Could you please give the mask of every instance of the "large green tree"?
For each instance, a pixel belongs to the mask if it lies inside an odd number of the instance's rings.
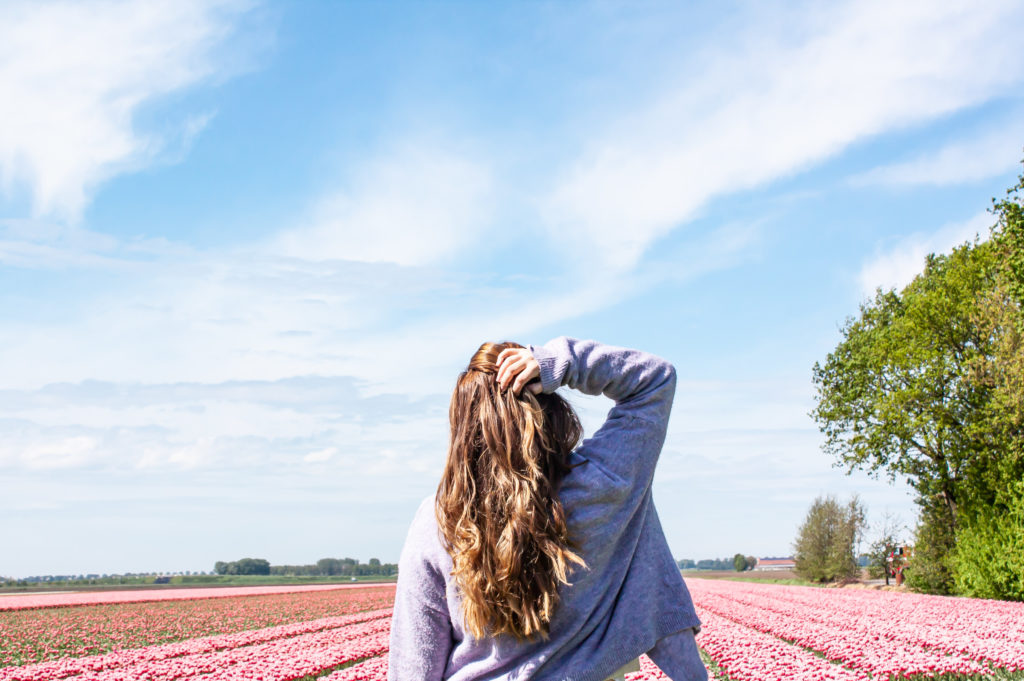
[[[861,305],[859,317],[848,319],[842,330],[843,339],[822,365],[815,363],[812,373],[818,400],[812,415],[826,436],[825,449],[850,470],[861,468],[873,473],[885,472],[891,478],[906,477],[924,504],[943,507],[952,523],[966,491],[964,485],[979,445],[971,429],[971,417],[989,398],[990,388],[967,379],[970,365],[980,355],[990,354],[991,341],[971,321],[979,294],[992,288],[996,264],[990,242],[961,245],[948,255],[928,255],[923,273],[901,292],[878,290],[873,301]]]
[[[822,365],[815,362],[812,374],[818,400],[811,414],[827,438],[824,447],[847,472],[857,469],[907,480],[916,492],[924,524],[917,533],[929,543],[917,551],[922,561],[938,562],[927,583],[917,585],[929,591],[949,592],[953,582],[944,558],[952,551],[961,504],[990,494],[976,468],[985,467],[986,443],[976,427],[976,414],[990,399],[991,387],[968,378],[979,357],[991,356],[992,340],[972,321],[980,294],[993,288],[997,266],[994,250],[989,241],[959,246],[947,255],[928,255],[924,270],[902,292],[878,290],[873,300],[861,305],[859,317],[848,319],[842,329],[842,340]]]
[[[818,397],[812,415],[826,436],[825,448],[841,466],[904,479],[914,488],[921,511],[908,578],[913,586],[929,591],[946,592],[953,590],[1018,597],[1013,590],[977,575],[1012,546],[1001,538],[1013,536],[1018,510],[1024,511],[1024,492],[1014,483],[1024,475],[1024,316],[1024,227],[1021,202],[1024,179],[995,205],[996,224],[988,241],[962,244],[947,254],[928,255],[924,269],[903,291],[881,290],[844,324],[840,344],[812,373]],[[1020,572],[1023,561],[1010,558],[1002,563]]]

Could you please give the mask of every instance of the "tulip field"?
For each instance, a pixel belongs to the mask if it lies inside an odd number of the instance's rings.
[[[0,681],[166,681],[259,679],[265,681],[385,681],[394,585],[370,585],[353,588],[333,585],[316,587],[228,588],[0,597]],[[1024,604],[862,590],[825,589],[692,579],[687,582],[704,626],[697,639],[711,678],[723,681],[931,679],[987,679],[1024,680]],[[641,671],[626,676],[629,681],[667,679],[649,659],[641,657]]]

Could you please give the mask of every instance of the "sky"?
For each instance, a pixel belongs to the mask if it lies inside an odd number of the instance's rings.
[[[902,288],[923,268],[925,254],[989,235],[991,201],[1016,181],[1024,154],[1024,5],[1018,2],[675,3],[671,2],[263,2],[240,0],[25,2],[0,2],[0,483],[0,576],[212,569],[215,561],[259,556],[275,564],[300,564],[331,556],[396,562],[415,507],[436,489],[446,452],[448,402],[457,374],[484,340],[540,344],[561,334],[644,350],[671,360],[679,378],[653,493],[669,545],[677,558],[789,555],[796,529],[816,495],[860,496],[876,525],[887,512],[912,526],[916,509],[906,484],[834,467],[814,420],[812,370],[840,342],[842,325],[877,288]],[[611,401],[569,392],[589,435],[600,426]]]

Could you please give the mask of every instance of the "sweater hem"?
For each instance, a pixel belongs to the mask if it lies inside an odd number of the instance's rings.
[[[646,635],[637,636],[623,643],[608,646],[614,653],[608,658],[615,661],[606,667],[601,666],[575,676],[564,677],[561,681],[605,681],[620,667],[631,660],[650,651],[660,639],[688,628],[699,626],[699,618],[693,613],[677,612],[670,616],[660,619],[657,632],[645,632]]]

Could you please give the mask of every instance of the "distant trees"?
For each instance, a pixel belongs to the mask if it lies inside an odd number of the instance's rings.
[[[264,559],[252,558],[242,558],[242,559],[230,562],[219,561],[215,563],[214,570],[216,574],[223,575],[270,575],[270,562]]]
[[[675,562],[682,569],[732,570],[737,568],[736,556],[743,558],[743,567],[740,569],[753,569],[759,560],[753,556],[744,556],[740,553],[737,554],[731,558],[704,558],[700,560],[694,560],[690,558],[684,558]]]
[[[732,558],[723,558],[721,559],[706,559],[698,560],[695,567],[700,570],[730,570],[734,569]]]
[[[736,553],[733,558],[733,569],[738,572],[742,572],[747,570],[751,570],[757,565],[757,558],[753,556],[745,556],[740,553]]]
[[[816,498],[798,532],[794,545],[795,572],[802,577],[812,581],[824,582],[853,577],[859,573],[855,553],[862,536],[865,524],[865,510],[856,495],[846,505],[841,504],[832,496]]]
[[[920,511],[908,581],[915,588],[930,592],[1024,599],[1024,476],[1024,174],[1003,200],[994,202],[995,223],[989,241],[966,243],[945,254],[927,256],[924,271],[902,290],[876,291],[874,299],[861,305],[859,315],[846,321],[840,343],[821,366],[816,362],[812,372],[818,400],[812,414],[826,437],[825,450],[850,472],[856,469],[907,480],[914,490]]]
[[[302,565],[270,565],[268,561],[261,559],[244,558],[237,561],[229,562],[219,561],[215,563],[214,570],[217,575],[248,575],[252,574],[265,575],[300,576],[392,576],[397,574],[397,564],[383,563],[377,558],[371,558],[369,563],[364,564],[353,558],[322,558],[314,564]]]

